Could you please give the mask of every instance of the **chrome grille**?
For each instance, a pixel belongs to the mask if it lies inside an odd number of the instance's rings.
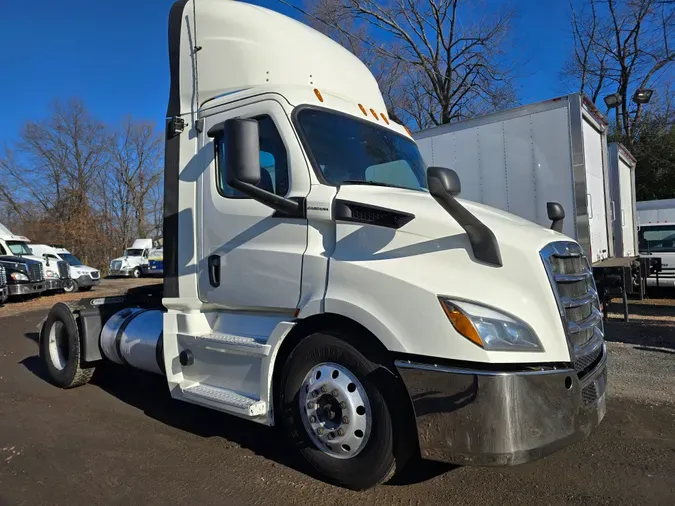
[[[547,245],[540,253],[557,301],[560,314],[567,336],[575,369],[581,378],[590,371],[588,366],[597,362],[602,352],[603,347],[598,345],[603,338],[604,332],[597,293],[591,269],[579,245],[573,242],[557,242]]]
[[[60,278],[62,279],[66,279],[70,277],[69,274],[69,264],[65,261],[60,260],[62,261],[57,261],[57,265]]]
[[[91,271],[90,274],[91,278],[94,279],[99,279],[100,275],[99,271]]]
[[[44,280],[43,267],[41,263],[33,263],[27,264],[28,271],[28,275],[30,282],[39,282]]]
[[[0,265],[0,287],[5,286],[6,286],[7,282],[6,271],[4,267],[5,266]]]

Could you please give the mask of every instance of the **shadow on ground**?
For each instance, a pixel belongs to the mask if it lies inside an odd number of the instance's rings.
[[[105,362],[97,367],[90,384],[97,386],[113,397],[142,411],[147,416],[167,425],[205,438],[222,437],[263,457],[318,479],[323,480],[302,458],[296,451],[292,451],[278,428],[265,426],[203,407],[171,399],[165,377],[127,367],[119,366],[110,362]],[[387,484],[393,486],[404,486],[426,481],[452,470],[455,466],[417,459],[413,459],[405,473],[401,473]],[[39,357],[35,355],[26,358],[20,363],[34,374],[49,383],[47,373]],[[24,337],[37,343],[40,338],[38,332],[24,333]]]

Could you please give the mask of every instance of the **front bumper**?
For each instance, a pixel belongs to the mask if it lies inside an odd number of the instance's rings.
[[[115,270],[110,270],[110,276],[119,276],[126,277],[131,276],[133,269],[125,268],[121,268],[123,269]]]
[[[62,280],[60,279],[56,279],[48,278],[50,279],[45,279],[43,283],[44,285],[44,291],[47,291],[58,290],[62,289],[64,284]]]
[[[7,299],[9,296],[9,292],[7,286],[4,286],[0,287],[0,304],[4,303]]]
[[[85,287],[96,286],[100,284],[100,278],[94,279],[91,276],[87,275],[83,275],[76,278],[73,278],[77,283],[79,287]]]
[[[420,450],[423,458],[464,465],[516,465],[540,458],[568,445],[585,439],[602,420],[606,410],[605,397],[607,353],[603,343],[603,353],[597,365],[580,380],[574,368],[542,371],[495,372],[453,368],[402,361],[395,362],[411,398],[415,413]]]
[[[12,284],[8,285],[9,293],[10,296],[22,295],[26,295],[38,293],[45,291],[45,282],[29,283],[24,283]]]

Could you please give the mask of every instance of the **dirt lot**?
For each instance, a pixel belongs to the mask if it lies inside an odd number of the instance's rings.
[[[664,321],[607,322],[609,355],[608,415],[590,439],[536,462],[513,468],[457,468],[425,462],[415,464],[400,480],[360,494],[330,486],[316,479],[311,470],[286,447],[277,431],[222,414],[172,400],[162,377],[110,365],[98,369],[91,384],[65,392],[47,383],[37,357],[36,326],[46,311],[18,312],[11,303],[12,316],[0,314],[0,504],[214,504],[324,504],[345,505],[448,504],[600,504],[675,505],[675,323]],[[669,303],[634,305],[635,315]]]
[[[99,285],[94,287],[88,292],[49,294],[38,297],[33,297],[22,301],[13,299],[6,302],[4,306],[0,306],[0,318],[8,316],[12,316],[27,312],[51,308],[56,303],[77,300],[84,298],[115,295],[122,293],[129,289],[134,287],[157,283],[161,283],[163,280],[156,278],[142,278],[138,279],[130,278],[104,278]]]

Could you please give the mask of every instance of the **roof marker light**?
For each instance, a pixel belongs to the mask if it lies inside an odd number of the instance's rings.
[[[324,102],[324,100],[319,90],[317,89],[315,89],[313,90],[316,96],[320,102]]]
[[[358,104],[359,107],[363,114],[367,116],[367,112],[363,105],[362,104]]]
[[[389,125],[389,121],[386,115],[385,114],[381,114],[382,119],[384,120],[387,125]]]
[[[374,109],[371,108],[370,111],[374,118],[379,121],[379,117],[377,113]]]

